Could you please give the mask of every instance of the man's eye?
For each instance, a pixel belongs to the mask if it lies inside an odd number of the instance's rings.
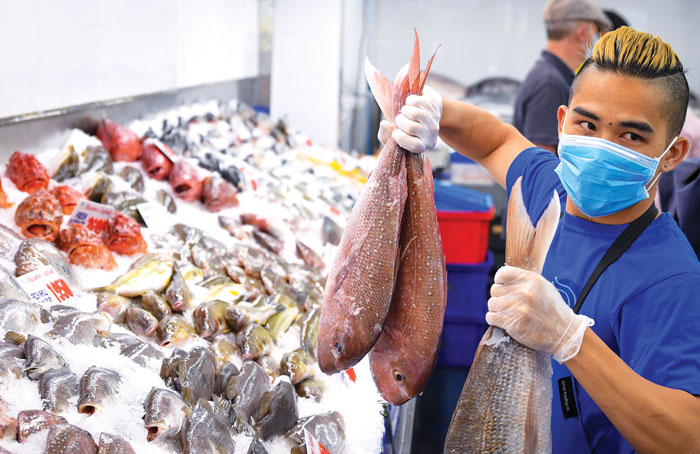
[[[638,141],[642,139],[641,136],[638,135],[634,133],[629,132],[624,134],[623,133],[623,138],[633,141]]]
[[[591,131],[595,131],[596,129],[595,125],[592,123],[587,121],[583,121],[579,124],[583,127]]]

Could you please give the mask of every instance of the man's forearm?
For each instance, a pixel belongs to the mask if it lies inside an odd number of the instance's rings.
[[[586,391],[630,444],[639,452],[676,452],[691,453],[700,452],[700,399],[683,391],[657,385],[641,377],[622,361],[592,330],[587,329],[580,352],[565,364]]]
[[[526,139],[512,126],[503,122],[493,115],[481,109],[467,103],[447,99],[443,99],[443,110],[440,122],[440,137],[457,152],[483,165],[496,179],[501,185],[505,185],[505,176],[509,165],[518,153],[532,144]]]

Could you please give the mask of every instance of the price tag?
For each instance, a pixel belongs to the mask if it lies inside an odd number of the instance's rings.
[[[330,454],[330,452],[305,428],[304,431],[304,436],[306,447],[307,454]]]
[[[173,224],[172,215],[161,205],[148,202],[136,205],[136,207],[148,228],[159,230],[166,230]]]
[[[34,302],[47,305],[62,304],[71,299],[74,295],[73,291],[65,281],[60,276],[51,265],[45,265],[35,270],[25,274],[17,278],[18,283]]]
[[[86,227],[99,235],[105,230],[107,229],[109,221],[113,215],[114,209],[111,207],[90,201],[86,200],[80,200],[77,206],[71,215],[68,224],[78,224],[86,226]]]

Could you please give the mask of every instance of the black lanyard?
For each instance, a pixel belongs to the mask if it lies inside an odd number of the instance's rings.
[[[608,249],[595,268],[579,295],[573,309],[574,313],[578,313],[584,301],[588,295],[591,289],[605,270],[622,256],[655,218],[658,212],[656,207],[653,202],[645,213],[628,225],[619,235]],[[578,413],[573,383],[575,382],[571,376],[566,376],[558,379],[558,388],[560,395],[560,400],[564,418],[578,417]]]
[[[574,313],[578,313],[582,304],[588,295],[591,289],[605,270],[622,256],[642,233],[655,218],[657,216],[658,210],[653,202],[648,209],[639,217],[627,226],[614,241],[595,268],[579,295],[573,309]]]

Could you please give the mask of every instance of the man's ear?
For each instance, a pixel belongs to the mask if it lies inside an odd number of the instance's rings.
[[[560,139],[563,130],[565,117],[568,110],[568,106],[562,105],[560,105],[557,112],[558,126],[558,135]]]
[[[684,137],[678,137],[674,144],[670,147],[666,155],[661,160],[659,164],[659,170],[662,172],[667,172],[673,170],[685,157],[690,147],[690,143],[688,139]]]

